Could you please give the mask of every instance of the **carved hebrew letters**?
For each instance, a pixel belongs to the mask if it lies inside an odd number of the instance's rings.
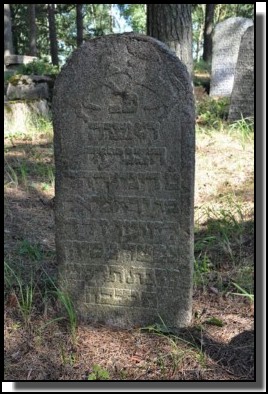
[[[79,316],[86,321],[100,322],[126,327],[154,322],[161,316],[167,324],[177,327],[186,325],[191,319],[193,244],[194,121],[194,111],[191,85],[186,69],[168,49],[156,40],[144,36],[125,34],[104,37],[88,41],[75,52],[56,81],[53,106],[54,110],[56,177],[56,242],[61,286],[73,297]]]

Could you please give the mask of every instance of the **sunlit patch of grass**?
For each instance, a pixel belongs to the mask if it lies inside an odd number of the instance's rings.
[[[141,328],[141,331],[152,333],[166,339],[170,347],[170,352],[160,354],[157,360],[157,364],[159,365],[164,373],[169,360],[171,361],[172,369],[172,374],[179,369],[185,360],[189,358],[196,359],[202,368],[206,368],[206,356],[203,351],[202,344],[202,339],[199,346],[193,336],[189,333],[190,338],[186,339],[178,334],[175,334],[172,329],[168,327],[160,316],[159,316],[161,323],[158,323]],[[201,328],[200,334],[202,338],[202,326]]]
[[[245,266],[245,254],[250,253],[254,240],[254,229],[253,212],[248,209],[236,196],[230,194],[225,197],[220,199],[216,205],[212,199],[212,201],[198,208],[196,212],[195,245],[194,287],[201,287],[205,291],[207,286],[215,288],[215,292],[229,292],[233,287],[232,282],[236,282],[250,293],[254,282],[253,273],[253,264]]]
[[[41,138],[48,138],[52,143],[53,131],[52,122],[49,116],[44,116],[34,113],[28,112],[20,119],[16,119],[18,118],[12,120],[5,117],[5,139],[9,140],[13,146],[16,139],[21,139],[30,141],[35,142]],[[21,114],[18,115],[21,116]]]
[[[53,128],[51,119],[47,118],[48,117],[37,116],[33,116],[31,122],[31,126],[29,129],[29,133],[33,141],[37,139],[44,138],[49,139],[52,143],[53,135]]]
[[[243,116],[242,115],[241,119],[236,121],[229,125],[229,134],[239,139],[243,148],[244,149],[245,149],[246,143],[254,140],[254,119],[253,117],[243,118]]]

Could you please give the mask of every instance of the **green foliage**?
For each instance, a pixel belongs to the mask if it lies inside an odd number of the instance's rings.
[[[207,284],[208,280],[208,275],[211,271],[213,269],[213,265],[211,261],[206,252],[201,252],[198,256],[194,261],[194,272],[193,281],[196,287],[197,286],[203,286]]]
[[[171,347],[171,351],[166,354],[159,359],[158,360],[158,364],[162,369],[164,366],[163,359],[166,357],[170,357],[173,362],[173,373],[183,359],[185,355],[187,358],[191,352],[192,354],[194,349],[195,358],[205,367],[205,356],[202,350],[202,342],[201,344],[201,348],[197,345],[193,336],[191,340],[187,340],[179,336],[171,329],[167,326],[163,320],[159,314],[159,318],[162,324],[157,323],[140,329],[143,331],[146,331],[166,338],[168,342]],[[180,345],[183,344],[187,346],[186,350]]]
[[[69,366],[73,367],[76,361],[76,354],[71,351],[70,354],[61,346],[60,353],[61,351],[61,358],[63,365],[71,365]]]
[[[211,68],[211,64],[207,62],[206,62],[202,59],[199,60],[194,62],[194,71],[202,73],[200,72],[210,73]]]
[[[206,4],[194,4],[192,10],[192,20],[193,42],[193,57],[197,62],[200,59],[203,51],[203,35],[205,14],[205,10]],[[240,16],[248,18],[254,19],[254,4],[229,4],[216,4],[214,15],[214,19],[213,28],[218,23],[228,18],[235,16]],[[209,67],[206,71],[210,71]],[[204,69],[199,71],[205,71]]]
[[[16,298],[20,313],[26,326],[28,327],[30,323],[31,315],[33,310],[33,306],[34,288],[32,275],[29,282],[25,284],[19,275],[17,275],[13,269],[4,261],[5,279],[5,283],[11,288],[19,289],[15,293]]]
[[[42,136],[47,136],[45,137],[52,141],[53,137],[53,130],[52,121],[50,117],[51,115],[49,112],[48,116],[42,116],[33,114],[30,119],[29,126],[31,132],[30,135],[32,140],[33,140],[37,137]]]
[[[194,245],[194,249],[195,253],[199,253],[204,251],[205,250],[209,247],[209,245],[213,244],[217,238],[216,237],[216,236],[211,235],[213,236],[206,236],[200,239],[201,240],[196,240]],[[198,268],[197,266],[196,268]],[[206,272],[208,272],[207,270]]]
[[[231,293],[234,295],[242,296],[246,297],[252,302],[254,302],[254,294],[248,293],[248,291],[247,291],[240,286],[236,283],[233,283],[234,286],[239,290],[240,290],[240,293]]]
[[[76,343],[77,335],[77,317],[73,302],[72,301],[70,295],[65,291],[57,287],[54,282],[49,275],[45,272],[46,276],[47,276],[48,280],[54,289],[57,298],[61,304],[64,308],[66,312],[69,323],[70,330],[73,343]]]
[[[109,372],[105,369],[104,369],[100,366],[96,364],[93,364],[92,368],[92,372],[88,375],[88,380],[109,380],[110,378]]]
[[[200,256],[199,258],[195,260],[194,264],[195,272],[200,274],[205,273],[206,273],[210,272],[213,266],[209,258],[205,252],[204,257],[203,255],[201,259],[200,260]]]
[[[32,244],[27,240],[23,240],[19,248],[19,253],[21,256],[25,256],[34,261],[40,261],[42,258],[43,254],[40,245],[36,244]]]
[[[232,285],[237,284],[234,286],[240,286],[240,289],[244,289],[242,291],[243,294],[253,294],[254,292],[254,267],[251,261],[245,261],[232,275]]]
[[[14,49],[15,53],[21,55],[25,55],[29,54],[29,27],[28,8],[28,4],[11,4],[12,24],[13,37],[14,45]],[[41,57],[43,55],[48,55],[50,52],[49,36],[48,32],[47,11],[47,4],[36,4],[35,6],[36,12],[37,38],[37,57]]]
[[[121,14],[131,26],[134,32],[141,33],[146,33],[146,5],[144,4],[120,4],[119,6],[121,13]]]
[[[5,83],[9,82],[10,79],[14,74],[15,73],[13,69],[12,71],[4,71],[4,81]]]
[[[199,102],[197,106],[198,123],[205,126],[216,129],[221,129],[223,121],[227,120],[229,110],[230,98],[223,98],[216,100],[212,98],[207,98],[207,99]]]
[[[193,57],[197,62],[200,58],[203,44],[203,32],[204,26],[205,8],[205,4],[197,4],[192,7],[192,31],[193,37],[192,35],[193,45]]]
[[[233,16],[239,16],[254,19],[254,3],[246,4],[229,4],[225,3],[227,4],[216,4],[215,13],[215,24]]]
[[[222,320],[218,318],[214,317],[210,317],[212,318],[207,319],[204,323],[217,326],[219,327],[223,327],[224,324]]]
[[[77,318],[74,306],[69,294],[63,291],[58,288],[56,288],[56,293],[59,300],[66,310],[69,321],[72,338],[75,342],[76,337],[77,325]]]
[[[250,141],[254,136],[254,118],[252,117],[244,118],[241,115],[241,119],[232,123],[229,127],[229,133],[233,135],[237,135],[239,138],[244,149],[247,141]]]
[[[18,69],[17,73],[19,74],[28,75],[39,75],[56,76],[59,72],[59,67],[55,66],[50,63],[49,63],[47,59],[38,59],[26,64],[22,64]]]
[[[83,4],[83,14],[84,36],[85,39],[112,33],[113,31],[113,19],[111,16],[112,7],[118,7],[121,15],[136,33],[146,33],[146,4]],[[62,63],[76,47],[76,4],[55,4],[55,19],[58,41],[59,56]],[[11,9],[13,29],[13,37],[15,53],[24,55],[29,53],[29,29],[28,4],[11,4]],[[50,53],[50,48],[48,28],[47,4],[35,4],[36,13],[37,39],[37,56],[41,57]],[[205,12],[205,4],[198,4],[193,6],[192,18],[193,24],[193,46],[194,58],[199,59],[202,53],[204,20]],[[233,16],[241,16],[250,18],[254,18],[254,3],[249,4],[216,4],[215,11],[214,25],[220,21]]]
[[[5,180],[5,186],[13,186],[14,188],[18,188],[19,184],[18,176],[16,172],[13,167],[9,165],[7,161],[5,159],[5,173],[7,177],[7,180]]]

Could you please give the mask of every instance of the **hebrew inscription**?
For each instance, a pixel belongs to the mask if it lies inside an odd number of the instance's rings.
[[[233,121],[254,116],[254,44],[254,26],[250,26],[246,31],[241,40],[238,59],[235,74],[234,81],[234,85],[232,94],[228,120]]]
[[[178,327],[187,325],[191,319],[193,248],[194,121],[195,114],[191,84],[186,68],[169,49],[155,39],[133,34],[124,34],[103,37],[87,41],[73,54],[56,81],[53,100],[55,144],[56,180],[55,213],[57,258],[59,268],[60,286],[71,295],[80,318],[88,322],[100,322],[122,327],[130,327],[157,322],[160,316],[169,326]]]
[[[253,26],[253,22],[251,19],[240,17],[231,17],[217,24],[213,36],[213,47],[212,64],[211,79],[210,96],[223,96],[230,97],[232,93],[235,72],[238,56],[241,38],[249,26]]]

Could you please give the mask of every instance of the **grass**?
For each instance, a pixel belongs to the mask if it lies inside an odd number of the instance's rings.
[[[172,375],[176,371],[185,360],[187,358],[190,356],[195,358],[199,361],[202,366],[202,368],[206,368],[206,358],[202,348],[202,340],[200,341],[200,345],[197,345],[195,337],[188,334],[187,339],[172,332],[159,315],[159,317],[161,324],[156,323],[156,324],[141,328],[142,331],[147,331],[163,338],[169,343],[170,347],[170,352],[160,356],[158,361],[159,365],[163,368],[165,364],[164,360],[168,357],[171,361],[172,367]],[[202,338],[202,325],[201,327],[200,335]]]
[[[11,165],[10,166],[6,160],[5,162],[5,171],[6,177],[5,182],[5,186],[9,186],[17,188],[19,184],[18,177],[17,173],[16,172]]]
[[[253,141],[254,137],[254,119],[253,117],[243,118],[243,115],[240,120],[233,122],[229,127],[229,133],[239,139],[244,150],[246,146],[246,142]]]
[[[57,299],[60,303],[65,311],[67,318],[69,326],[71,337],[73,344],[75,344],[77,340],[77,317],[73,302],[70,296],[67,291],[65,291],[56,286],[56,285],[51,278],[46,274],[48,280],[51,284],[54,289],[54,295],[55,293]],[[61,319],[63,318],[58,318]]]
[[[229,126],[225,119],[226,104],[208,100],[200,109],[197,137],[197,152],[195,218],[193,326],[189,328],[188,334],[173,334],[163,322],[144,331],[136,330],[124,331],[101,327],[84,326],[78,321],[72,299],[57,283],[58,274],[55,256],[53,210],[40,201],[54,197],[54,167],[51,123],[40,119],[24,133],[11,134],[5,137],[5,226],[6,241],[5,286],[6,322],[5,327],[6,379],[59,380],[88,380],[125,379],[136,380],[165,379],[169,380],[228,379],[239,378],[239,373],[228,364],[228,356],[225,361],[233,375],[220,368],[221,358],[207,353],[205,337],[212,336],[218,347],[227,346],[234,332],[241,332],[251,326],[252,320],[248,306],[254,298],[253,234],[253,142],[251,129],[244,131],[249,124],[236,123]],[[17,360],[14,348],[22,352],[22,338],[30,327],[35,327],[28,340],[32,347],[24,357]],[[235,325],[231,319],[235,315]]]
[[[225,126],[225,121],[227,120],[230,102],[229,98],[216,99],[208,97],[202,101],[198,102],[197,107],[197,114],[198,118],[197,121],[198,129],[201,131],[209,129],[220,130],[224,130]]]
[[[209,276],[208,275],[212,270],[213,269],[213,265],[205,252],[202,256],[201,252],[198,257],[195,259],[194,264],[194,276],[193,280],[196,287],[201,286],[203,287],[207,285]]]
[[[236,283],[233,283],[233,285],[241,292],[239,293],[233,293],[231,294],[236,295],[246,297],[252,302],[254,302],[254,294],[248,293],[248,291],[247,291],[241,287]]]
[[[13,296],[17,304],[22,318],[26,327],[29,327],[33,310],[34,304],[34,295],[35,289],[32,276],[30,280],[26,285],[23,281],[5,261],[4,265],[5,271],[5,282],[9,287],[13,289]],[[18,287],[18,291],[14,290]]]
[[[50,114],[44,116],[34,112],[31,106],[31,102],[26,102],[24,106],[17,110],[15,114],[13,113],[14,109],[10,103],[8,109],[5,109],[5,117],[4,122],[5,138],[9,138],[11,142],[21,137],[34,142],[40,138],[40,134],[49,138],[53,138],[53,132],[52,123],[50,118]]]
[[[40,261],[42,258],[43,252],[41,247],[37,244],[32,244],[27,240],[26,239],[22,241],[20,246],[19,249],[19,254],[22,256],[27,256],[30,260],[35,261]]]
[[[109,372],[107,370],[96,364],[93,364],[92,368],[92,372],[89,374],[87,379],[90,380],[109,380],[110,378]]]
[[[71,337],[73,341],[73,343],[75,343],[77,339],[77,318],[73,302],[70,297],[69,294],[57,288],[56,289],[56,294],[59,301],[60,301],[64,308],[67,315],[68,320],[70,329]]]

